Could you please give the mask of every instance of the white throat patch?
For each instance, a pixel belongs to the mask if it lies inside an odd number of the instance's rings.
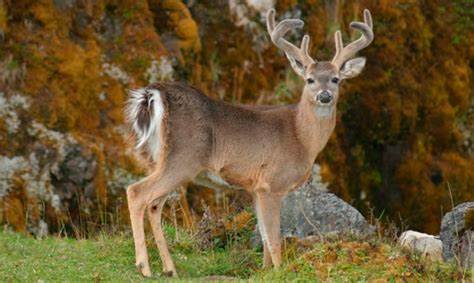
[[[327,118],[331,116],[333,112],[335,107],[334,105],[327,106],[323,106],[317,105],[319,106],[315,106],[314,110],[317,117],[323,118]]]

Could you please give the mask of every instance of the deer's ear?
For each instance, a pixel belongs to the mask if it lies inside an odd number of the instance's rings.
[[[290,62],[290,64],[293,69],[299,76],[304,77],[305,71],[305,67],[303,63],[299,60],[289,55],[285,52],[285,54]]]
[[[360,74],[364,67],[367,60],[363,57],[358,57],[353,59],[346,61],[340,71],[340,75],[341,79],[347,79],[355,77]]]

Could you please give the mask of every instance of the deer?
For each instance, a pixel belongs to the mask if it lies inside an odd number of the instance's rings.
[[[327,143],[336,125],[336,106],[338,101],[340,82],[360,74],[367,60],[363,57],[353,58],[357,52],[366,47],[373,41],[372,18],[369,10],[364,9],[364,22],[354,21],[349,25],[362,35],[345,47],[339,30],[335,32],[335,55],[331,61],[317,61],[309,55],[309,36],[305,34],[299,47],[283,38],[290,31],[303,27],[304,23],[299,19],[287,19],[275,24],[275,9],[269,9],[266,19],[267,30],[273,43],[284,52],[292,68],[305,82],[299,102],[293,105],[271,106],[266,107],[246,105],[237,105],[211,99],[196,88],[180,82],[159,82],[140,89],[130,90],[126,108],[127,119],[136,144],[136,151],[147,164],[148,176],[128,186],[126,191],[135,248],[136,268],[145,277],[151,276],[144,231],[144,218],[147,213],[151,228],[163,265],[163,275],[177,276],[176,268],[170,254],[161,223],[162,210],[168,195],[176,189],[189,183],[201,172],[212,172],[234,186],[245,190],[253,196],[257,225],[263,241],[263,267],[280,267],[282,263],[281,253],[280,210],[283,198],[308,180],[315,160]]]

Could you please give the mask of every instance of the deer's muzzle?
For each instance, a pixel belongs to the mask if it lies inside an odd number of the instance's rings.
[[[333,98],[333,96],[331,92],[327,90],[323,90],[325,91],[321,91],[317,96],[317,101],[321,103],[322,104],[328,104],[332,102]]]

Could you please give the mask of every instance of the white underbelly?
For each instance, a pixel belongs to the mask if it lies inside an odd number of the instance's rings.
[[[240,189],[238,190],[244,189],[243,187],[230,184],[220,176],[220,175],[210,171],[204,171],[198,175],[193,181],[194,184],[201,186],[207,187],[213,189]]]

